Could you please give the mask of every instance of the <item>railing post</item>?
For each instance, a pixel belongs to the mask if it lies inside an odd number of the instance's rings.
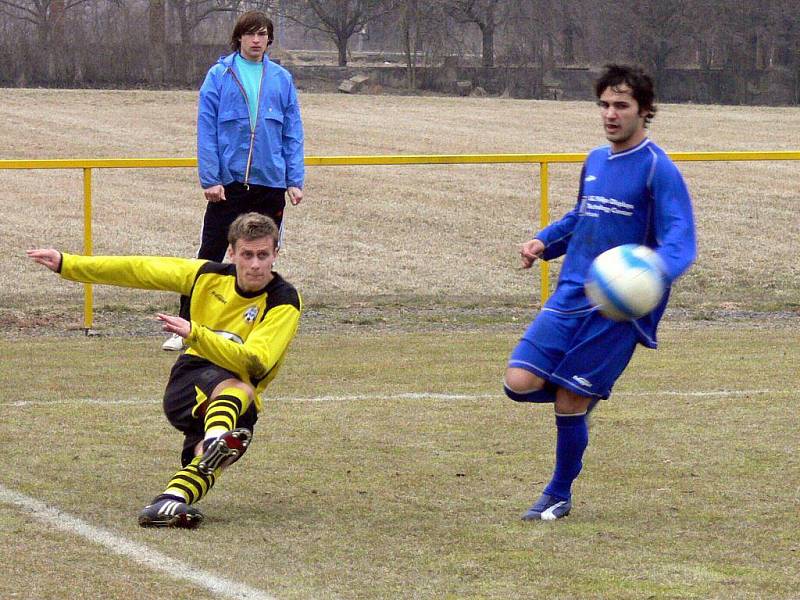
[[[540,228],[542,229],[549,224],[549,180],[548,163],[544,161],[539,163],[540,167]],[[539,260],[540,270],[540,288],[541,305],[543,306],[549,297],[549,264],[543,260]]]
[[[92,194],[91,190],[92,180],[92,175],[91,168],[83,168],[83,175],[84,217],[84,246],[83,251],[84,255],[88,256],[92,254]],[[84,284],[84,333],[88,336],[93,324],[93,296],[91,284]]]

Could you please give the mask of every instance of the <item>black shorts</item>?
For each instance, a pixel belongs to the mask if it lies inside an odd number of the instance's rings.
[[[173,365],[164,395],[163,404],[164,413],[171,424],[185,435],[181,458],[181,465],[186,466],[194,457],[194,447],[205,437],[204,424],[204,409],[200,406],[211,394],[217,385],[227,379],[240,379],[236,374],[220,367],[201,357],[183,354]],[[251,403],[247,410],[238,418],[237,427],[247,428],[252,432],[258,417],[255,407],[255,403]]]

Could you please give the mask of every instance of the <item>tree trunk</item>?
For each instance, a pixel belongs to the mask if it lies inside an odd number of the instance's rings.
[[[341,68],[347,66],[347,55],[348,39],[341,36],[337,36],[336,40],[336,44],[338,52],[338,64]]]
[[[575,46],[574,42],[575,38],[575,29],[571,23],[563,29],[564,43],[563,56],[564,54],[564,62],[568,65],[575,64]]]
[[[414,89],[414,66],[412,59],[409,25],[407,21],[405,21],[403,35],[404,50],[406,61],[406,81],[408,89]]]
[[[189,21],[189,16],[187,13],[187,8],[185,4],[180,3],[177,7],[179,20],[180,42],[176,49],[181,75],[180,74],[181,83],[186,83],[193,80],[193,69],[191,64],[192,52],[191,43],[192,45],[192,28]]]
[[[407,67],[406,76],[407,88],[411,90],[416,89],[416,68],[419,18],[417,0],[408,0],[404,7],[402,25],[404,50],[405,54]]]
[[[165,42],[165,25],[166,21],[165,8],[165,0],[150,0],[148,9],[149,25],[149,39],[151,44],[158,45],[163,45]]]
[[[478,23],[482,33],[482,64],[485,68],[494,66],[494,34],[495,30],[494,9],[493,3],[487,10],[487,17],[485,23]]]
[[[795,49],[793,49],[792,61],[793,63],[793,70],[795,77],[795,104],[800,104],[800,43]]]
[[[494,67],[494,26],[487,24],[481,27],[482,35],[482,65],[485,67]]]
[[[150,71],[148,75],[151,81],[157,84],[163,83],[166,75],[166,50],[165,25],[166,21],[165,16],[165,0],[151,0],[149,4],[149,38],[152,51],[151,52]]]
[[[44,53],[43,60],[35,62],[32,66],[32,73],[34,81],[38,80],[53,81],[55,73],[55,64],[54,49],[52,43],[52,21],[47,18],[47,15],[43,15],[36,25],[38,43],[38,47],[42,49]]]

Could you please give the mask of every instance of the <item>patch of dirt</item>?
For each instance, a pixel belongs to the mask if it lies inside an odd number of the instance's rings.
[[[306,306],[301,321],[301,331],[306,333],[389,332],[483,331],[505,331],[520,334],[536,314],[536,308],[494,305],[476,306],[405,306],[394,304],[387,306],[361,303],[348,306]],[[25,311],[0,309],[0,339],[20,339],[36,337],[113,336],[165,337],[153,313],[140,310],[96,310],[93,317],[92,328],[87,332],[83,324],[80,310]],[[707,310],[669,309],[661,324],[673,327],[699,328],[724,324],[731,327],[790,328],[800,330],[800,312],[761,312],[721,309]]]

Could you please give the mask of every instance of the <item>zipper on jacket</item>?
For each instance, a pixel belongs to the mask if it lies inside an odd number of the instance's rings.
[[[244,180],[245,189],[249,190],[249,174],[251,165],[254,146],[255,134],[257,126],[260,107],[260,93],[264,78],[266,69],[266,64],[262,61],[262,76],[259,85],[255,119],[250,121],[250,116],[249,101],[245,90],[232,67],[227,67],[231,74],[242,95],[248,110],[248,118],[250,122],[250,139],[249,147]]]

